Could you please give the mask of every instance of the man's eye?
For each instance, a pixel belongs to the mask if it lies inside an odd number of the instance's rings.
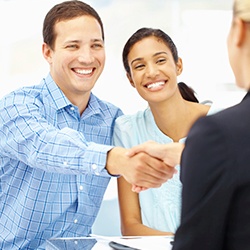
[[[67,48],[77,48],[77,45],[73,44],[69,45],[67,45]]]
[[[103,48],[103,44],[95,43],[97,44],[93,44],[92,47],[95,48]]]

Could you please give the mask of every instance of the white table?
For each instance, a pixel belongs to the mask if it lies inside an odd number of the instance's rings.
[[[97,236],[90,237],[66,238],[59,238],[51,239],[47,241],[46,250],[104,250],[114,250],[109,246],[109,242],[112,241],[131,247],[130,249],[154,250],[171,250],[172,246],[171,242],[173,241],[173,237],[157,236],[152,236],[130,237],[115,237]]]

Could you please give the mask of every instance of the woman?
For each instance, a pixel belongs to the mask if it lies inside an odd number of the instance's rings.
[[[137,31],[130,37],[125,45],[123,52],[123,61],[127,76],[132,86],[137,90],[141,97],[147,101],[149,106],[145,111],[140,111],[134,115],[126,115],[116,120],[114,136],[114,144],[128,148],[152,139],[160,143],[184,142],[189,129],[198,118],[215,112],[215,108],[208,105],[200,104],[194,95],[193,91],[183,83],[177,84],[177,78],[182,72],[183,66],[181,58],[178,55],[177,49],[171,38],[160,29],[142,28]],[[182,187],[178,172],[174,177],[159,188],[146,190],[139,194],[131,191],[131,185],[126,182],[124,178],[118,178],[118,190],[121,220],[122,235],[173,235],[180,221],[181,191]]]

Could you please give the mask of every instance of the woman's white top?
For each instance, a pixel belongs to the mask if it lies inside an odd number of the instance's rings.
[[[182,185],[180,181],[180,166],[176,166],[177,172],[172,179],[169,180],[160,187],[158,188],[152,188],[142,192],[139,195],[143,224],[158,230],[175,233],[176,230],[180,223],[181,197]],[[160,131],[155,122],[152,114],[150,108],[148,108],[143,111],[140,111],[132,115],[124,115],[116,119],[113,142],[117,146],[121,146],[128,148],[142,143],[151,140],[164,144],[173,142],[174,141]],[[214,114],[220,110],[211,106],[208,115]],[[184,138],[178,141],[184,143],[186,138]]]

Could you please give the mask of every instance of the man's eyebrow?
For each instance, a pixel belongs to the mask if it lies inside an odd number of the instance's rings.
[[[69,40],[65,41],[65,44],[74,43],[80,43],[80,40]]]
[[[103,39],[99,39],[95,38],[97,39],[91,39],[91,41],[96,42],[100,42],[104,43]]]
[[[65,42],[65,44],[70,43],[81,43],[81,40],[75,39],[71,40],[69,40]],[[94,39],[89,40],[92,42],[99,42],[104,43],[103,39],[94,38]]]

